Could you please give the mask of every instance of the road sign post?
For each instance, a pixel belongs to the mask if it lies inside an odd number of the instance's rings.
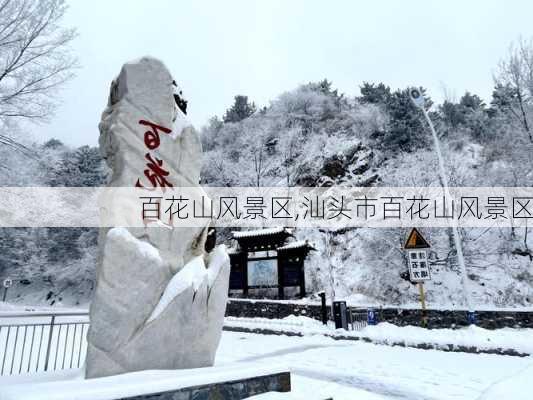
[[[431,280],[431,275],[429,265],[427,252],[430,247],[430,245],[416,228],[413,228],[409,234],[404,246],[404,250],[406,250],[408,259],[409,275],[410,281],[418,284],[421,305],[422,315],[421,322],[423,327],[427,327],[427,316],[424,287],[423,282]]]
[[[415,87],[409,89],[409,94],[414,105],[421,110],[427,122],[433,137],[435,151],[438,158],[441,182],[444,190],[444,194],[447,198],[451,199],[446,171],[445,170],[444,161],[440,147],[439,139],[433,124],[425,107],[425,100],[423,94],[419,88],[413,88]],[[461,281],[465,299],[468,310],[467,319],[470,324],[475,324],[476,319],[475,312],[471,298],[467,280],[468,278],[463,254],[461,238],[456,224],[453,224],[452,229],[452,234],[457,254],[458,263],[461,270]],[[456,218],[455,213],[452,212],[453,218]]]
[[[421,304],[422,312],[422,325],[423,327],[427,327],[427,316],[426,309],[425,296],[423,282],[418,282],[419,291]]]
[[[2,302],[4,302],[6,301],[8,288],[10,288],[11,287],[13,283],[11,279],[8,278],[3,281],[3,286],[4,290],[3,293]]]

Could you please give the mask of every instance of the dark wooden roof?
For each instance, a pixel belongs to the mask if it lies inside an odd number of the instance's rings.
[[[233,232],[233,238],[239,243],[239,248],[243,251],[259,251],[274,250],[285,245],[287,238],[291,237],[292,233],[289,229],[283,228],[266,228],[268,229],[253,230]]]

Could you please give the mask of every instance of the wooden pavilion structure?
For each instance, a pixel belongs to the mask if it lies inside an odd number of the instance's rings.
[[[277,298],[282,299],[286,297],[285,288],[299,288],[298,297],[306,296],[305,283],[305,260],[309,253],[316,249],[306,241],[295,241],[291,231],[286,228],[268,228],[265,229],[233,232],[233,239],[237,245],[230,249],[231,268],[229,289],[231,295],[241,292],[243,297],[248,297],[251,291],[258,289],[277,289]]]

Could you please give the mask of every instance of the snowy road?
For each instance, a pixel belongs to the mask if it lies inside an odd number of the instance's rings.
[[[468,354],[383,346],[357,342],[337,341],[320,336],[304,337],[270,336],[229,332],[224,332],[215,364],[221,365],[239,361],[252,361],[268,363],[280,363],[290,366],[293,376],[293,391],[303,399],[324,399],[333,396],[335,400],[408,399],[472,399],[483,398],[485,392],[495,384],[517,375],[527,369],[533,372],[533,358]]]

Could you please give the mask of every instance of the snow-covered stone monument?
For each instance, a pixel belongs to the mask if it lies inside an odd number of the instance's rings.
[[[208,219],[204,227],[176,227],[153,223],[143,228],[118,228],[103,229],[100,235],[100,251],[95,296],[90,309],[91,326],[88,335],[88,350],[86,362],[86,378],[92,378],[148,369],[179,369],[212,366],[220,338],[228,291],[229,259],[223,246],[219,246],[207,252],[204,247],[209,223]],[[204,193],[199,185],[201,162],[201,146],[198,135],[186,120],[186,104],[167,68],[159,60],[145,57],[124,65],[119,75],[112,83],[108,105],[103,114],[100,126],[100,146],[102,154],[112,171],[109,187],[135,187],[158,190],[185,187],[199,195]],[[128,208],[129,204],[119,204],[116,198],[103,203],[104,212],[113,212],[114,207]]]

